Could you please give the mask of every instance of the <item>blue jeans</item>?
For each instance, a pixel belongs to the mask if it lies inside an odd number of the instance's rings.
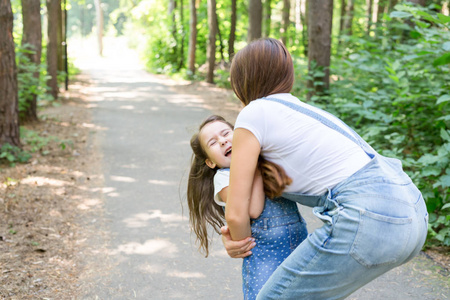
[[[368,164],[353,175],[330,190],[326,195],[316,198],[298,194],[284,194],[287,198],[313,207],[314,214],[324,221],[324,225],[308,236],[271,276],[259,293],[257,299],[343,299],[362,286],[391,269],[407,262],[419,253],[426,239],[428,216],[423,197],[409,177],[403,172],[399,161],[376,154]]]
[[[261,215],[256,219],[251,220],[251,227],[252,235],[256,240],[256,245],[252,252],[251,256],[244,258],[242,267],[243,289],[245,300],[255,299],[259,291],[267,280],[281,263],[286,259],[307,236],[307,230],[305,222],[299,213],[296,203],[279,197],[275,200],[270,200],[266,198],[264,209]]]

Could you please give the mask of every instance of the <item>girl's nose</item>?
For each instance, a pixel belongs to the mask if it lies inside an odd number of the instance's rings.
[[[225,138],[221,138],[220,142],[222,146],[223,145],[227,143],[227,141]]]

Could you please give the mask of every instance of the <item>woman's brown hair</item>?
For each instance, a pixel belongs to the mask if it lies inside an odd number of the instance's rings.
[[[292,59],[290,54],[284,45],[278,40],[271,38],[255,40],[236,53],[231,64],[230,75],[231,86],[236,95],[241,101],[246,106],[253,100],[277,93],[289,93],[293,87],[294,79],[294,69]]]
[[[203,250],[207,257],[209,253],[208,224],[212,226],[215,231],[220,234],[220,229],[224,224],[224,209],[214,201],[214,176],[218,168],[212,169],[206,165],[207,154],[202,147],[198,132],[191,138],[190,144],[193,151],[187,189],[187,198],[191,227],[195,234],[199,243],[199,250]],[[292,181],[286,174],[283,168],[260,157],[258,161],[258,167],[262,174],[264,190],[265,194],[271,199],[280,196],[287,185],[289,185]],[[199,127],[199,133],[207,124],[218,121],[228,124],[232,130],[234,126],[228,122],[221,116],[213,115],[205,120]]]

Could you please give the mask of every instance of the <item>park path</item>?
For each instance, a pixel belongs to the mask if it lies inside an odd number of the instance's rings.
[[[183,92],[174,87],[174,82],[163,77],[151,75],[142,70],[133,52],[118,43],[105,46],[106,52],[104,58],[81,55],[77,63],[91,83],[85,90],[91,102],[93,122],[96,126],[101,160],[104,213],[99,216],[99,230],[105,238],[107,249],[94,259],[107,261],[107,268],[95,270],[97,264],[92,264],[88,281],[97,283],[84,291],[83,299],[242,299],[240,272],[241,261],[228,258],[216,235],[211,255],[206,259],[198,253],[188,226],[188,213],[185,198],[186,183],[191,152],[189,141],[197,126],[212,110],[205,108],[209,101],[205,95]],[[392,271],[352,295],[349,299],[450,299],[449,280],[423,255],[403,267]],[[302,209],[311,229],[319,224],[312,217],[308,209]]]

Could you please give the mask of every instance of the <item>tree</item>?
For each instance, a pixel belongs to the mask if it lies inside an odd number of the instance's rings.
[[[189,39],[188,60],[188,67],[192,75],[196,74],[195,73],[195,62],[196,58],[195,51],[196,53],[197,33],[197,15],[196,0],[190,0],[190,35]]]
[[[372,23],[373,4],[373,0],[367,0],[367,33],[370,33],[370,31]]]
[[[59,90],[58,86],[57,77],[58,46],[57,42],[58,28],[58,5],[60,8],[60,0],[47,0],[48,27],[47,58],[47,72],[50,77],[47,83],[50,88],[51,94],[56,100],[58,98]]]
[[[249,27],[248,34],[247,38],[249,42],[253,40],[261,38],[262,34],[262,4],[261,0],[249,0],[248,13],[249,11]]]
[[[384,13],[385,13],[387,2],[389,0],[378,0],[377,15],[377,26],[381,26],[382,18]]]
[[[282,32],[281,37],[283,44],[287,46],[288,34],[288,30],[290,22],[290,0],[283,0],[282,20]]]
[[[234,57],[234,48],[236,29],[237,15],[236,0],[231,0],[231,14],[230,27],[230,31],[228,43],[228,49],[229,59],[231,62],[233,55]]]
[[[354,13],[354,0],[349,0],[347,4],[346,12],[346,16],[344,20],[344,34],[352,36],[352,29]]]
[[[94,0],[96,10],[97,30],[98,52],[101,57],[103,54],[103,24],[104,20],[103,15],[103,11],[101,5],[101,0]]]
[[[346,15],[346,6],[347,8],[346,0],[341,0],[340,3],[340,21],[339,32],[339,36],[342,36],[344,31],[344,26]]]
[[[215,44],[216,42],[216,35],[217,31],[216,26],[217,22],[216,21],[216,0],[208,0],[208,15],[209,35],[207,56],[208,60],[208,68],[206,80],[209,83],[214,83],[215,56],[216,48]]]
[[[0,0],[0,28],[3,28],[0,31],[0,146],[3,146],[6,142],[14,146],[20,147],[19,123],[18,106],[17,73],[15,58],[15,51],[12,31],[13,33],[13,15],[10,0]]]
[[[264,36],[266,37],[270,37],[271,31],[271,15],[272,11],[271,4],[271,0],[265,0],[264,3]]]
[[[39,66],[41,61],[42,43],[42,31],[40,9],[40,0],[22,0],[23,31],[22,40],[22,46],[28,45],[33,52],[34,53],[25,53],[25,55],[32,64]],[[22,117],[25,121],[33,122],[38,120],[37,113],[37,94],[33,93],[29,99],[23,99],[26,101],[25,110]],[[40,74],[38,66],[32,77],[39,79]]]
[[[308,60],[308,66],[310,73],[314,78],[308,81],[308,87],[312,90],[308,95],[308,99],[315,93],[322,92],[329,87],[329,72],[331,49],[331,35],[333,6],[333,0],[315,0],[309,2],[309,9],[308,13],[309,17],[308,32],[309,39]],[[315,66],[323,70],[323,74],[317,75],[315,73]]]

